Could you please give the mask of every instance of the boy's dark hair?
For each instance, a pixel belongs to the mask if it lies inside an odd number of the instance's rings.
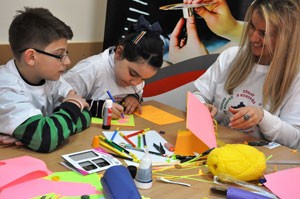
[[[160,37],[161,29],[159,24],[155,23],[151,25],[142,15],[136,24],[128,28],[128,33],[125,37],[120,40],[116,46],[122,45],[124,49],[123,52],[123,58],[127,59],[128,61],[135,62],[142,60],[146,60],[148,64],[156,68],[161,68],[163,61],[163,47],[164,43]],[[136,41],[139,36],[140,40]],[[143,35],[142,31],[146,31]]]
[[[25,7],[25,11],[18,10],[16,15],[10,26],[9,31],[9,42],[13,53],[16,59],[20,59],[21,55],[20,51],[21,51],[27,48],[34,48],[43,49],[52,42],[62,38],[72,39],[73,35],[72,29],[59,19],[54,16],[48,9],[42,8],[31,8]]]

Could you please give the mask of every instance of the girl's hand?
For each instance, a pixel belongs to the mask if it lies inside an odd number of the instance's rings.
[[[113,119],[117,119],[122,118],[123,110],[124,112],[124,107],[121,105],[117,103],[113,103],[112,110],[112,117]]]
[[[136,111],[140,114],[142,113],[142,109],[141,105],[136,97],[132,96],[127,96],[124,101],[123,104],[125,110],[125,114],[131,114]]]

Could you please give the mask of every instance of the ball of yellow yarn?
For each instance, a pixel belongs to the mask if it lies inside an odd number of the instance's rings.
[[[207,160],[207,164],[209,169],[213,175],[219,175],[224,174],[229,175],[237,179],[245,181],[255,180],[261,178],[266,168],[266,159],[264,154],[255,148],[251,146],[243,144],[228,144],[224,146],[214,149],[208,156]]]

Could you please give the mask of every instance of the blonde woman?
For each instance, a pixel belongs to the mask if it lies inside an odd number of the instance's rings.
[[[195,81],[195,85],[199,91],[193,92],[202,102],[206,103],[212,115],[220,123],[231,128],[243,130],[244,132],[254,136],[264,138],[270,141],[274,141],[292,148],[300,149],[300,76],[299,72],[300,56],[300,47],[299,43],[300,29],[300,25],[299,21],[300,15],[299,1],[295,0],[255,0],[248,9],[245,20],[245,28],[240,47],[232,47],[221,53],[216,62],[200,77]]]

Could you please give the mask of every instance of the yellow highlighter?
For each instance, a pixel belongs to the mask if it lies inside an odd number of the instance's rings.
[[[114,148],[105,142],[103,141],[99,141],[100,145],[101,145],[110,150],[116,153],[117,154],[118,154],[124,157],[129,157],[127,155],[121,152],[115,148]]]

